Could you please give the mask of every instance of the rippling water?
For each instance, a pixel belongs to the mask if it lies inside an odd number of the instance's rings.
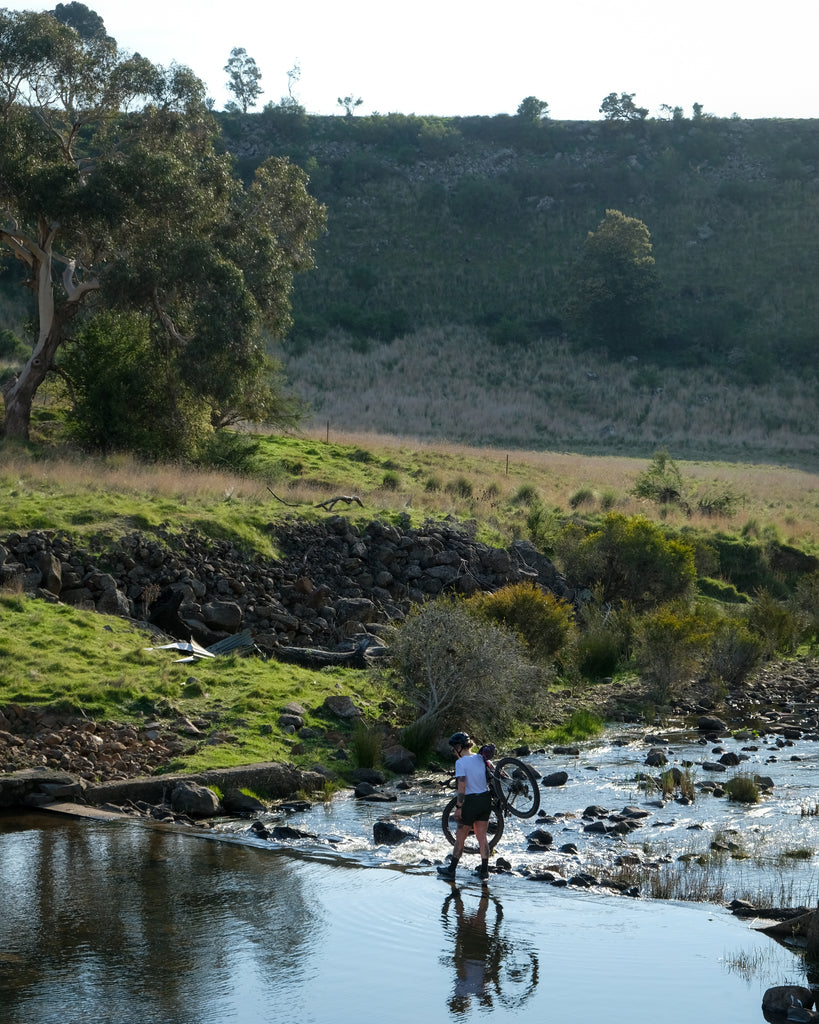
[[[437,879],[432,865],[449,851],[437,820],[448,793],[418,785],[387,806],[364,803],[347,794],[286,820],[318,837],[277,844],[250,837],[247,822],[229,822],[206,838],[125,822],[80,822],[46,816],[0,816],[0,1024],[73,1024],[98,1019],[123,1024],[212,1024],[287,1020],[300,1024],[351,1024],[377,1016],[396,1021],[642,1021],[658,1017],[671,1024],[708,1019],[727,1024],[761,1020],[761,994],[771,985],[806,982],[802,959],[715,905],[628,899],[598,891],[560,889],[511,875],[492,875],[485,889],[463,868],[456,887]],[[498,849],[518,870],[550,860],[570,869],[608,863],[624,849],[637,849],[645,859],[668,850],[666,870],[675,870],[680,847],[706,850],[714,836],[732,831],[748,859],[725,858],[722,870],[729,886],[789,887],[815,902],[815,857],[783,862],[783,850],[815,847],[819,819],[802,811],[816,801],[816,745],[754,751],[742,768],[774,776],[776,797],[752,808],[701,795],[693,805],[655,806],[633,782],[648,749],[636,733],[613,730],[577,758],[536,755],[531,760],[544,774],[565,766],[571,776],[566,788],[543,790],[544,811],[568,816],[549,826],[557,846],[572,840],[578,855],[528,853],[526,836],[538,822],[510,823]],[[645,828],[623,839],[588,835],[578,814],[591,803],[617,809],[636,802],[652,811]],[[397,847],[374,846],[371,832],[376,819],[394,815],[415,838]],[[692,737],[677,736],[668,745],[673,761],[713,759]]]
[[[498,876],[485,888],[470,880],[456,888],[419,869],[366,868],[343,858],[316,859],[275,849],[204,840],[127,823],[89,823],[43,818],[0,818],[0,893],[0,1019],[5,1024],[72,1024],[96,1019],[127,1024],[193,1024],[290,1020],[302,1024],[345,1024],[377,1017],[397,1021],[638,1021],[659,1017],[671,1024],[707,1019],[729,1024],[761,1019],[761,997],[768,985],[804,979],[799,958],[717,908],[578,894]]]
[[[702,769],[701,762],[718,760],[711,744],[702,746],[696,733],[668,733],[665,743],[645,741],[645,729],[609,727],[600,740],[583,746],[579,757],[541,753],[526,759],[545,776],[562,768],[570,774],[566,786],[541,789],[541,811],[556,821],[508,819],[496,854],[509,860],[517,871],[550,864],[565,874],[612,869],[618,855],[635,850],[645,862],[660,863],[662,872],[675,874],[674,895],[712,893],[712,898],[752,898],[768,905],[815,905],[818,882],[819,817],[814,813],[819,799],[819,743],[804,739],[782,749],[771,743],[724,739],[722,746],[746,759],[738,766],[717,774]],[[438,786],[417,785],[398,793],[395,804],[367,803],[344,791],[328,804],[316,804],[308,811],[290,816],[261,816],[268,826],[285,823],[318,837],[315,841],[299,840],[290,845],[303,850],[329,850],[367,865],[395,864],[409,867],[427,861],[441,861],[451,849],[440,830],[440,812],[452,793]],[[773,795],[752,806],[699,792],[692,805],[672,799],[664,803],[638,786],[636,775],[647,772],[657,778],[662,770],[644,766],[649,746],[665,746],[670,766],[694,762],[689,770],[696,782],[724,782],[738,772],[769,776],[775,783]],[[627,836],[603,836],[585,832],[584,810],[594,804],[615,812],[628,805],[650,812],[641,828]],[[394,847],[373,844],[373,825],[380,818],[391,818],[416,839]],[[708,858],[706,865],[680,862],[680,855],[708,855],[715,839],[734,845],[734,855]],[[553,852],[529,852],[528,835],[537,827],[547,828],[555,838]],[[261,847],[267,844],[247,833],[249,821],[225,823],[223,829],[244,834]],[[560,854],[559,847],[571,842],[579,849],[577,854]]]

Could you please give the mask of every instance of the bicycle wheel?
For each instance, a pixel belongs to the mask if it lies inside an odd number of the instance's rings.
[[[529,765],[514,757],[504,757],[498,761],[491,776],[491,781],[504,812],[508,811],[515,816],[522,818],[532,817],[540,807],[540,791],[536,774]]]
[[[504,821],[502,813],[493,800],[488,827],[487,836],[490,854],[493,852],[503,833],[504,827]],[[451,845],[455,846],[457,826],[454,818],[450,822],[450,817],[456,805],[456,798],[452,798],[447,804],[443,811],[441,821],[444,834]],[[464,847],[464,853],[480,853],[479,848],[473,832],[467,840]]]

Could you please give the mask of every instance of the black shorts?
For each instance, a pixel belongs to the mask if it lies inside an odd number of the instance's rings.
[[[491,795],[488,790],[483,793],[465,795],[464,802],[461,812],[460,824],[465,825],[472,825],[477,821],[488,821],[490,817],[491,807]]]

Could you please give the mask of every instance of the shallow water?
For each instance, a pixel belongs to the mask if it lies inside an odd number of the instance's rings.
[[[0,817],[0,1020],[5,1024],[76,1024],[90,1020],[148,1024],[194,1024],[288,1020],[305,1024],[350,1024],[376,1016],[396,1021],[630,1021],[660,1018],[671,1024],[707,1019],[732,1024],[761,1020],[761,996],[769,985],[805,981],[801,959],[719,908],[559,890],[507,876],[493,876],[485,889],[466,875],[457,888],[441,881],[428,868],[367,867],[327,849],[321,856],[198,838],[124,822],[79,822],[42,816]]]
[[[781,749],[769,741],[722,740],[722,747],[748,759],[721,774],[704,771],[700,762],[718,760],[713,744],[702,746],[696,733],[677,731],[646,741],[645,729],[610,727],[598,741],[581,746],[580,757],[542,753],[526,758],[544,776],[564,768],[570,777],[565,787],[541,787],[541,812],[557,820],[507,818],[504,833],[496,851],[520,873],[548,865],[568,876],[579,871],[604,872],[614,870],[617,857],[630,850],[671,878],[664,886],[677,898],[728,900],[738,897],[773,906],[815,905],[819,878],[819,819],[814,812],[819,798],[819,743],[803,739]],[[451,849],[440,830],[440,813],[452,793],[440,786],[415,784],[389,805],[357,800],[349,790],[300,814],[260,816],[269,827],[285,823],[316,836],[288,844],[305,852],[326,849],[361,864],[413,866],[426,861],[441,862]],[[645,767],[646,752],[654,746],[667,749],[670,767],[693,762],[690,772],[696,782],[724,782],[738,772],[770,776],[775,784],[773,794],[750,806],[699,792],[691,805],[672,799],[665,803],[639,787],[635,777],[642,772],[658,777],[662,770]],[[641,828],[626,836],[606,836],[585,832],[584,810],[594,804],[615,812],[632,805],[650,813]],[[388,817],[416,838],[398,846],[374,846],[373,823]],[[529,852],[528,835],[537,828],[545,828],[555,837],[552,852]],[[732,843],[733,854],[707,857],[706,864],[679,861],[681,855],[709,855],[714,840]],[[232,821],[218,826],[263,847],[268,844],[248,834],[249,821]],[[560,853],[560,846],[575,843],[577,854]]]

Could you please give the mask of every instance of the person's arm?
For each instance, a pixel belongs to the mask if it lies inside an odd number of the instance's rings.
[[[457,816],[460,816],[460,811],[464,801],[465,797],[466,780],[465,776],[459,776],[457,782],[456,807],[455,812]]]

